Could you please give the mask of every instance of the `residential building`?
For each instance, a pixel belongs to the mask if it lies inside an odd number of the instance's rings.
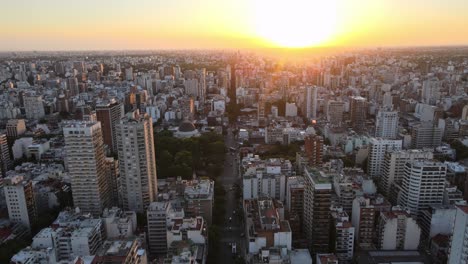
[[[28,119],[38,120],[44,117],[45,117],[45,111],[43,103],[43,99],[41,95],[37,95],[29,94],[23,97],[26,117]]]
[[[370,141],[370,145],[368,159],[368,175],[373,178],[380,179],[382,176],[382,170],[383,166],[382,166],[386,153],[390,151],[397,151],[402,149],[402,140],[397,140],[377,138],[372,138]]]
[[[71,183],[74,206],[79,208],[83,212],[92,214],[95,216],[100,216],[104,208],[109,207],[110,203],[110,187],[107,181],[105,163],[105,158],[102,134],[101,126],[99,122],[74,121],[69,121],[64,124],[63,130],[65,142],[66,163],[71,179]]]
[[[38,215],[37,214],[36,204],[32,181],[24,179],[23,175],[12,175],[3,179],[4,188],[3,192],[4,192],[10,221],[16,223],[20,223],[29,229],[30,229],[37,219]]]
[[[123,208],[127,210],[132,210],[138,212],[144,212],[151,202],[155,201],[157,193],[157,183],[156,164],[153,135],[153,130],[151,118],[146,114],[139,114],[138,110],[121,119],[115,127],[117,138],[120,174],[120,188]]]
[[[396,111],[388,111],[384,109],[381,109],[377,114],[376,119],[376,123],[375,125],[376,129],[375,133],[375,137],[379,138],[388,139],[396,139],[396,138],[398,134],[398,112]]]
[[[318,109],[317,100],[317,95],[318,87],[316,86],[307,86],[306,89],[305,116],[309,119],[316,119],[317,117],[317,107]]]
[[[324,151],[323,146],[323,137],[318,135],[309,135],[304,138],[304,145],[306,157],[308,158],[309,164],[311,166],[319,167],[322,163],[322,156]]]
[[[345,263],[349,262],[353,259],[354,245],[354,241],[355,229],[349,220],[348,214],[341,209],[343,208],[334,208],[331,213],[333,221],[333,227],[335,238],[334,237],[335,245],[332,245],[335,253],[340,263]]]
[[[444,190],[446,177],[447,166],[443,163],[430,161],[415,161],[406,163],[404,177],[401,186],[401,190],[398,202],[402,207],[408,209],[412,216],[419,217],[419,213],[423,210],[428,208],[431,205],[441,205],[443,201]]]
[[[344,102],[331,100],[327,102],[326,112],[327,120],[333,126],[337,126],[341,125],[343,121],[344,103]]]
[[[441,145],[442,141],[443,132],[442,128],[436,127],[429,123],[424,123],[414,127],[412,131],[411,138],[411,147],[415,149],[430,148],[435,148]]]
[[[7,172],[11,167],[13,164],[10,155],[7,138],[6,134],[0,134],[0,171],[2,176],[5,177]]]
[[[330,211],[332,195],[333,192],[331,179],[323,172],[309,167],[305,167],[303,176],[305,181],[304,204],[304,225],[306,237],[309,242],[309,248],[312,253],[325,252],[329,251],[330,225]]]
[[[124,105],[114,99],[107,101],[102,101],[96,104],[96,116],[98,121],[101,122],[102,131],[104,143],[112,153],[117,153],[117,139],[116,126],[124,115]]]
[[[464,264],[468,263],[468,205],[457,205],[456,207],[455,224],[454,222],[453,234],[450,243],[450,247],[448,260],[447,264]]]
[[[420,235],[421,231],[420,228],[416,222],[411,216],[409,212],[405,211],[398,207],[394,207],[390,212],[381,212],[379,221],[377,234],[378,238],[378,248],[382,250],[417,250],[419,245]]]
[[[380,190],[383,194],[388,196],[394,183],[399,184],[403,181],[405,166],[407,162],[412,162],[416,160],[433,160],[433,155],[432,151],[428,150],[398,150],[396,151],[386,152],[382,167],[382,175],[379,184]]]
[[[154,202],[150,204],[147,210],[147,223],[148,245],[151,253],[160,256],[164,256],[167,252],[167,234],[166,219],[171,208],[171,204],[167,202]]]
[[[368,108],[368,104],[367,99],[360,96],[352,96],[350,99],[350,112],[351,124],[354,129],[358,131],[361,131],[366,127],[365,124],[367,118]]]

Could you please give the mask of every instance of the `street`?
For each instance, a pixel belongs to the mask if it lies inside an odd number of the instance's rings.
[[[227,151],[226,156],[223,173],[217,181],[218,184],[222,184],[226,192],[225,217],[224,215],[225,223],[222,227],[220,244],[221,252],[219,255],[217,263],[234,263],[235,257],[234,259],[230,243],[236,243],[237,255],[243,256],[245,251],[245,247],[241,237],[241,235],[244,231],[241,226],[241,222],[238,216],[240,208],[240,199],[236,200],[236,189],[233,184],[241,185],[241,181],[237,172],[238,168],[236,164],[237,150],[234,154],[232,151]],[[229,128],[225,141],[226,146],[228,149],[232,147],[236,148],[237,146],[233,134]]]

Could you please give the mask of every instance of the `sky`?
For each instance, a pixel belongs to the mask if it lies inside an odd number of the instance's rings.
[[[276,47],[284,46],[283,36],[291,37],[299,32],[305,35],[315,35],[313,46],[362,47],[468,45],[468,0],[287,0],[236,0],[85,0],[75,1],[53,0],[16,0],[3,2],[0,18],[0,50],[5,51],[36,50],[102,50],[145,49],[228,49]],[[275,1],[281,4],[274,13],[271,9]],[[332,6],[323,4],[328,1],[334,1]],[[327,28],[325,33],[319,29]],[[259,29],[259,23],[264,27]]]

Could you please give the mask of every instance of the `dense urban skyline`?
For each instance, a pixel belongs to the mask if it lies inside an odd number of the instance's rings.
[[[0,17],[0,23],[6,26],[0,28],[3,39],[0,45],[1,51],[34,50],[118,50],[129,49],[244,48],[322,46],[350,46],[354,47],[463,45],[468,44],[468,29],[466,25],[466,13],[468,9],[468,2],[462,0],[398,1],[346,1],[342,0],[326,1],[314,1],[292,0],[288,5],[280,6],[280,2],[259,0],[223,1],[206,0],[200,1],[151,1],[147,0],[133,1],[83,1],[71,3],[56,0],[36,1],[28,1],[20,0],[3,3],[3,10],[11,10]]]

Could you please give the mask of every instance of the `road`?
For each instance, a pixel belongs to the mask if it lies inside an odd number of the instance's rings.
[[[234,154],[230,151],[227,152],[225,161],[223,174],[218,179],[217,184],[222,184],[226,191],[225,217],[225,224],[222,229],[221,240],[221,254],[217,255],[219,256],[217,263],[234,263],[234,258],[231,249],[230,243],[236,243],[237,253],[243,255],[245,248],[241,243],[243,239],[241,239],[241,233],[244,233],[241,222],[237,215],[240,208],[240,204],[241,200],[237,200],[235,195],[236,189],[232,187],[235,184],[241,185],[240,177],[237,172],[238,168],[236,164],[237,153]],[[229,129],[225,139],[226,148],[237,147],[237,144],[230,129]]]

